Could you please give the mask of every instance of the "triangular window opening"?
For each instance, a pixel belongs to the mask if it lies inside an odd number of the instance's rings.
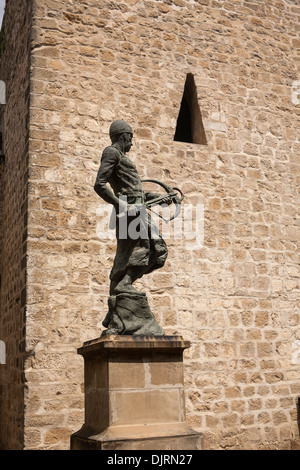
[[[197,92],[194,79],[193,74],[189,73],[186,78],[185,86],[178,117],[174,140],[175,141],[207,145],[207,143],[197,96]]]

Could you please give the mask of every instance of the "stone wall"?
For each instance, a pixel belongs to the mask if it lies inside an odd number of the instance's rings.
[[[299,106],[292,98],[292,84],[300,78],[297,63],[299,44],[296,28],[300,8],[283,0],[249,1],[245,0],[101,1],[34,0],[33,5],[28,202],[26,343],[25,449],[68,449],[70,433],[79,429],[83,421],[83,362],[75,350],[85,341],[99,336],[107,309],[108,278],[115,251],[115,240],[98,235],[101,228],[100,201],[93,189],[102,150],[109,144],[108,131],[110,123],[116,118],[126,119],[134,128],[134,146],[130,154],[142,177],[157,178],[182,189],[185,194],[183,214],[187,216],[187,207],[204,206],[204,244],[192,247],[186,232],[182,238],[166,237],[170,254],[165,267],[137,283],[137,288],[146,291],[153,311],[167,334],[180,334],[193,345],[185,355],[185,373],[187,420],[195,430],[204,432],[206,449],[288,449],[298,436],[296,401],[299,394],[299,303],[297,203],[298,141]],[[173,141],[187,73],[194,76],[207,145],[191,144]]]
[[[27,213],[28,144],[29,90],[29,65],[31,2],[22,0],[15,0],[8,3],[3,25],[4,35],[4,40],[1,44],[0,80],[4,80],[6,87],[6,105],[0,105],[3,113],[4,129],[3,139],[5,159],[0,162],[1,188],[1,214],[0,218],[1,224],[1,289],[0,306],[1,310],[0,333],[0,339],[6,343],[6,365],[0,365],[0,449],[22,449],[24,440],[24,383],[25,321],[26,288],[25,284]]]

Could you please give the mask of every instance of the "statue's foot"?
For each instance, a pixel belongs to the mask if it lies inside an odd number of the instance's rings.
[[[155,336],[164,336],[164,331],[158,324],[150,308],[146,295],[142,293],[132,295],[132,292],[139,292],[133,288],[128,288],[126,294],[122,289],[122,293],[109,298],[109,303],[114,302],[114,308],[107,330],[103,331],[101,336],[112,335],[132,335]]]
[[[107,328],[109,325],[111,317],[111,313],[109,310],[105,317],[103,321],[102,320],[102,325]]]

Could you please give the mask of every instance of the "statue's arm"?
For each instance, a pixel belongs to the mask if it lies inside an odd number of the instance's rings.
[[[96,179],[94,187],[95,192],[104,200],[109,203],[117,207],[120,201],[109,188],[107,184],[113,171],[115,167],[119,162],[119,158],[117,149],[112,148],[108,148],[103,151],[100,165]]]
[[[144,195],[145,203],[148,203],[152,201],[153,200],[160,200],[154,205],[160,205],[165,204],[170,205],[172,202],[172,200],[169,195],[165,193],[163,194],[158,193],[154,193],[146,192]]]
[[[162,195],[161,194],[149,192],[146,192],[144,195],[145,202],[149,202],[149,201],[158,197]]]

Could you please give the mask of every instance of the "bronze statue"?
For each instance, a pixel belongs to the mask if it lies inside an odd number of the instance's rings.
[[[116,226],[117,248],[114,263],[110,275],[110,296],[108,302],[109,310],[102,324],[108,329],[102,334],[115,334],[164,335],[163,330],[157,323],[149,307],[145,293],[139,292],[132,284],[144,275],[164,266],[168,253],[167,246],[149,214],[146,210],[153,205],[170,204],[174,202],[178,207],[183,198],[182,192],[178,198],[178,188],[172,188],[155,180],[146,180],[158,182],[167,190],[167,195],[145,192],[136,167],[126,154],[132,147],[133,132],[131,126],[123,120],[116,120],[111,124],[109,132],[112,144],[104,149],[94,188],[97,194],[104,200],[113,205],[116,217]],[[108,182],[112,189],[107,186]]]

